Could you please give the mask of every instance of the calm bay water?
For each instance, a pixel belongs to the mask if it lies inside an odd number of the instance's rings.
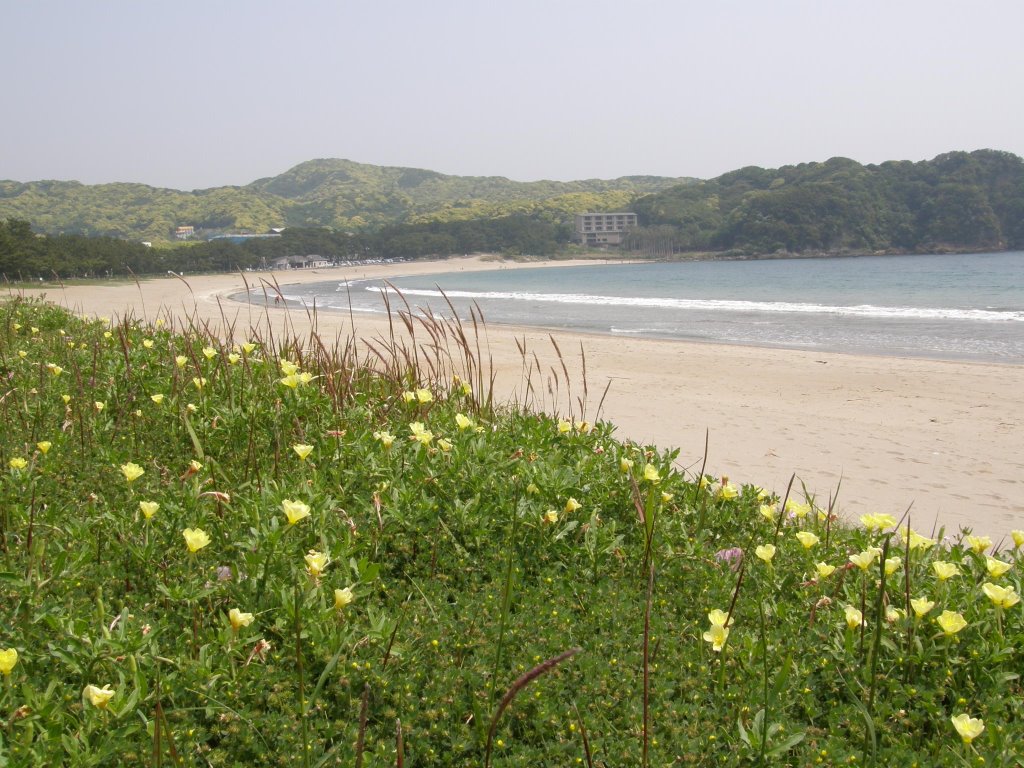
[[[536,269],[513,269],[400,278],[391,281],[412,306],[446,316],[452,313],[441,294],[442,290],[464,319],[475,302],[488,323],[527,325],[598,333],[812,350],[1024,364],[1024,252],[988,254],[802,259],[713,262],[652,263]],[[384,312],[382,281],[331,282],[285,287],[286,300],[326,309]]]

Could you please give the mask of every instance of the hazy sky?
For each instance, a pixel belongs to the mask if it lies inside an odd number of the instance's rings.
[[[317,157],[339,157],[367,163],[427,168],[450,174],[506,176],[517,180],[607,178],[633,174],[710,177],[746,165],[773,166],[845,156],[865,163],[896,159],[922,160],[950,150],[996,148],[1024,155],[1024,1],[1020,0],[745,0],[587,0],[292,0],[286,3],[263,0],[0,0],[3,115],[0,119],[0,179],[74,179],[87,183],[130,181],[186,189],[247,183]]]

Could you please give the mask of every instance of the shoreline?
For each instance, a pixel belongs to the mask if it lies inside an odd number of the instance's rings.
[[[783,493],[791,475],[796,472],[793,494],[800,498],[802,482],[823,507],[842,479],[837,509],[848,520],[869,512],[885,512],[900,517],[910,504],[913,527],[929,533],[935,521],[953,535],[962,525],[998,539],[1024,524],[1024,439],[1017,437],[1024,422],[1024,365],[839,353],[572,332],[490,323],[481,327],[480,346],[494,364],[496,402],[522,400],[524,366],[517,344],[536,354],[546,380],[565,363],[570,377],[551,396],[535,387],[539,406],[564,413],[587,388],[591,411],[609,385],[600,416],[616,425],[616,437],[681,450],[678,465],[696,473],[701,465],[706,430],[710,445],[706,472]],[[387,335],[388,316],[328,310],[317,314],[315,328],[305,310],[224,300],[257,284],[278,285],[429,274],[499,269],[546,268],[605,262],[585,259],[532,262],[507,262],[470,258],[312,270],[151,279],[125,285],[11,290],[8,295],[46,295],[49,300],[85,314],[155,319],[161,313],[193,318],[220,328],[236,324],[236,333],[267,326],[304,335],[314,330],[326,339],[339,335],[370,339]]]
[[[678,338],[648,334],[640,334],[605,332],[544,325],[526,325],[489,320],[484,318],[488,327],[518,331],[532,331],[554,334],[570,335],[586,339],[618,339],[623,341],[644,339],[648,341],[718,347],[759,349],[814,354],[862,357],[873,359],[918,360],[961,365],[996,366],[1012,368],[1024,368],[1024,361],[1018,363],[995,360],[941,357],[924,354],[916,355],[861,351],[852,352],[826,347],[811,348],[780,345],[757,345],[741,342],[692,338]],[[357,316],[386,318],[385,311],[318,306],[315,311],[347,316],[350,311]],[[250,305],[261,309],[269,305],[257,302],[249,302],[237,297],[245,294],[243,290],[238,292],[221,293],[220,297],[242,305]],[[296,299],[285,299],[278,308],[286,307],[296,311],[312,311],[313,308]],[[289,284],[282,284],[281,289],[287,288]],[[394,278],[405,277],[395,274]]]

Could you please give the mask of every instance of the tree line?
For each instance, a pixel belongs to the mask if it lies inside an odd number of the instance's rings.
[[[10,281],[61,278],[87,278],[176,273],[218,272],[267,268],[280,256],[317,255],[334,262],[395,258],[408,259],[449,256],[480,252],[495,252],[510,255],[551,256],[566,246],[571,236],[571,226],[544,217],[510,216],[495,219],[398,225],[367,233],[336,232],[325,228],[294,228],[285,230],[280,237],[254,239],[238,243],[222,239],[163,248],[111,237],[74,235],[46,235],[36,232],[29,221],[17,219],[0,220],[0,276]]]

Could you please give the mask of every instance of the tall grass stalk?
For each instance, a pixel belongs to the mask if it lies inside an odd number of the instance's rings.
[[[649,567],[646,595],[643,634],[643,711],[642,734],[642,767],[647,768],[649,765],[650,713],[650,626],[651,610],[654,588],[655,566],[652,562]]]
[[[512,518],[508,536],[506,564],[503,588],[501,609],[493,669],[490,684],[490,694],[489,699],[492,705],[501,663],[507,621],[511,603],[513,574],[517,545],[516,540],[519,518],[518,501],[512,512]]]
[[[525,687],[538,678],[581,651],[580,647],[574,647],[546,660],[532,668],[515,680],[510,688],[506,691],[492,717],[488,731],[485,749],[485,768],[490,767],[493,742],[498,723],[502,715],[515,698]]]

